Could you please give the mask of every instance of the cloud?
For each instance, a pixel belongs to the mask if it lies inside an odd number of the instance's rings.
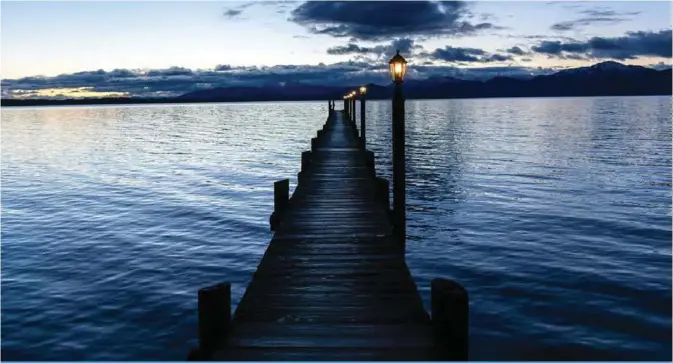
[[[399,38],[393,40],[387,44],[382,44],[371,46],[362,46],[352,42],[345,45],[332,47],[327,49],[327,53],[333,55],[356,55],[361,56],[363,60],[371,62],[379,62],[386,61],[398,51],[405,55],[409,55],[422,48],[421,46],[416,44],[414,40],[409,38]]]
[[[478,62],[480,58],[476,57],[485,54],[485,50],[474,48],[466,48],[446,46],[445,48],[438,48],[429,54],[429,57],[435,60],[438,60],[450,62]]]
[[[615,24],[631,20],[636,15],[640,14],[640,12],[619,12],[603,8],[595,8],[593,9],[585,9],[578,12],[584,16],[574,20],[560,22],[556,23],[551,26],[551,30],[562,31],[566,31],[595,24]]]
[[[223,14],[226,18],[237,18],[247,9],[254,6],[269,6],[276,7],[276,12],[281,14],[287,12],[289,4],[297,3],[297,1],[254,1],[252,2],[247,2],[232,8],[226,9]]]
[[[215,66],[214,71],[228,71],[233,69],[230,65],[222,64],[223,65],[219,65]]]
[[[229,9],[224,12],[224,16],[227,17],[232,18],[237,16],[241,14],[244,11],[241,9]]]
[[[637,58],[643,56],[651,56],[668,58],[672,58],[672,34],[671,30],[663,30],[656,32],[641,31],[633,32],[627,32],[626,35],[619,37],[593,37],[586,41],[563,42],[561,41],[543,41],[531,48],[534,52],[548,55],[554,57],[567,58],[570,53],[575,57],[582,55],[582,59],[591,58],[608,58],[624,60]]]
[[[515,55],[525,55],[530,53],[524,51],[523,49],[518,46],[514,46],[505,50],[507,53]]]
[[[290,20],[305,27],[312,33],[329,35],[335,37],[349,37],[355,40],[367,40],[372,41],[389,39],[393,37],[430,37],[443,35],[456,36],[469,35],[484,30],[498,28],[489,22],[475,23],[468,22],[464,18],[469,14],[466,2],[458,1],[336,1],[310,1],[302,4],[292,11]]]
[[[171,67],[167,69],[152,70],[147,73],[147,77],[164,76],[174,76],[187,75],[191,75],[194,73],[191,69],[180,67]]]
[[[512,56],[508,55],[498,54],[493,54],[485,58],[482,58],[482,62],[500,62],[511,61],[513,60]]]
[[[659,62],[660,63],[652,64],[648,65],[648,67],[658,70],[672,69],[672,65],[671,63]]]
[[[267,67],[219,65],[213,69],[192,70],[179,67],[149,70],[136,70],[116,69],[112,71],[99,70],[64,74],[53,77],[26,77],[18,79],[4,79],[0,82],[3,92],[3,97],[33,96],[50,97],[62,94],[76,95],[75,89],[85,90],[87,94],[127,94],[132,97],[165,97],[176,96],[197,90],[217,87],[277,85],[281,83],[298,82],[317,85],[350,86],[372,82],[383,85],[390,82],[387,65],[368,62],[347,61],[332,64],[304,65],[279,65]],[[454,76],[466,79],[485,79],[498,75],[522,76],[547,72],[550,70],[520,67],[490,67],[463,69],[454,66],[427,64],[409,67],[408,79],[422,79],[438,76]],[[484,57],[492,57],[486,53]]]
[[[457,47],[447,46],[443,48],[438,48],[429,53],[425,53],[422,55],[432,60],[447,62],[458,62],[477,63],[500,62],[509,61],[514,59],[509,55],[497,54],[491,54],[479,48]]]

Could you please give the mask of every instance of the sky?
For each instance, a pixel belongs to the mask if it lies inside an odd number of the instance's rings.
[[[16,97],[173,96],[200,89],[232,85],[257,85],[282,82],[333,84],[387,83],[386,62],[399,49],[409,62],[409,77],[455,76],[480,79],[498,75],[523,76],[549,72],[562,68],[585,66],[608,60],[637,65],[671,65],[671,4],[667,1],[536,1],[370,2],[350,1],[342,2],[260,1],[256,2],[116,1],[4,1],[0,2],[0,74],[3,97]]]

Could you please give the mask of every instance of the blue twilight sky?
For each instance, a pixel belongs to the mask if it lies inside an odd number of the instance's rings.
[[[80,1],[69,2],[7,1],[1,3],[1,69],[3,97],[123,95],[173,95],[192,90],[232,84],[252,84],[295,81],[303,82],[376,81],[385,77],[385,61],[399,48],[414,66],[410,76],[462,75],[475,78],[497,74],[532,74],[552,69],[588,65],[607,60],[640,65],[671,64],[671,6],[669,2],[622,1],[568,2],[563,1],[395,2],[305,2],[283,1],[240,2]]]

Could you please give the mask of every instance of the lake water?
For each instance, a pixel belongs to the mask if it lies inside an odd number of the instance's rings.
[[[295,184],[302,151],[310,149],[310,140],[326,119],[326,102],[23,108],[2,110],[2,353],[3,360],[182,360],[197,341],[196,290],[221,281],[231,281],[234,304],[239,300],[270,239],[268,217],[273,208],[273,181],[289,177]],[[408,264],[427,305],[431,278],[454,278],[470,291],[471,359],[612,359],[671,360],[671,97],[611,97],[603,98],[546,98],[407,101]],[[390,102],[368,102],[368,143],[376,153],[378,173],[390,178]]]

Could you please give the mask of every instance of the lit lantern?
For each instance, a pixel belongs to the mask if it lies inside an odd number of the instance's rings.
[[[396,54],[389,62],[390,72],[392,79],[395,83],[402,83],[406,72],[407,64],[406,60],[401,56],[398,49]]]
[[[360,93],[361,95],[365,95],[366,93],[366,88],[365,86],[361,86],[360,89]]]

